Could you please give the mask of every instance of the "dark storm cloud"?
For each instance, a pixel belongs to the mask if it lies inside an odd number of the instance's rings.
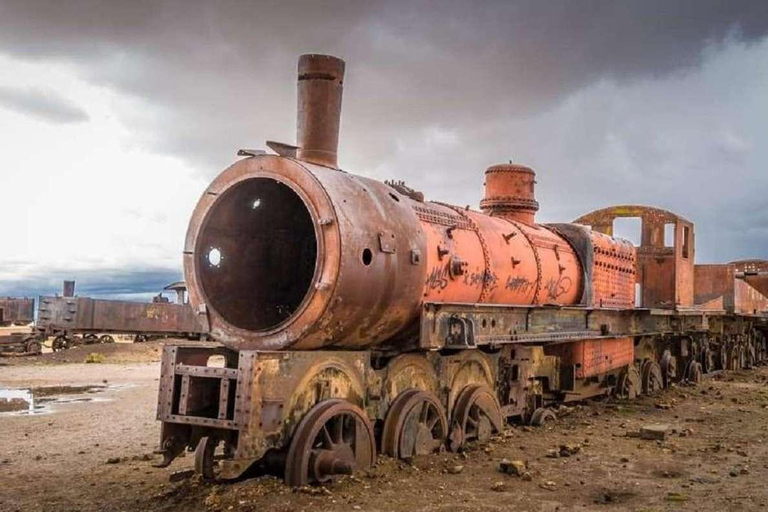
[[[768,30],[768,12],[763,1],[714,1],[710,0],[619,2],[614,1],[432,2],[165,2],[37,1],[5,2],[0,9],[0,51],[29,58],[57,58],[80,63],[89,79],[145,99],[162,110],[136,115],[132,124],[145,144],[159,151],[182,155],[201,166],[215,168],[227,162],[235,148],[268,138],[293,141],[293,76],[296,55],[310,51],[331,52],[349,61],[348,85],[355,93],[347,98],[345,127],[350,128],[342,144],[355,149],[349,153],[351,163],[375,162],[394,150],[391,133],[423,124],[450,125],[460,130],[476,130],[480,119],[522,115],[544,109],[573,91],[604,77],[625,81],[646,76],[657,76],[700,63],[703,46],[720,42],[729,37],[752,42]]]
[[[74,271],[62,268],[35,268],[39,272],[34,276],[17,281],[0,282],[0,296],[19,296],[36,297],[42,295],[50,295],[61,294],[63,280],[76,280],[76,295],[100,298],[117,298],[135,295],[146,297],[159,293],[166,285],[182,279],[180,270],[161,268],[144,268],[125,267],[123,268]]]
[[[4,108],[53,123],[62,124],[82,122],[88,120],[88,114],[82,109],[52,91],[33,88],[0,87],[0,108]]]

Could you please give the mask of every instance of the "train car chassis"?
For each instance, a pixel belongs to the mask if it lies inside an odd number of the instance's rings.
[[[629,399],[659,391],[674,382],[698,383],[706,373],[752,367],[768,358],[768,318],[715,312],[655,310],[618,310],[569,307],[538,308],[458,304],[425,304],[416,337],[392,341],[400,350],[381,348],[374,351],[233,351],[215,343],[167,345],[163,353],[157,417],[162,423],[160,452],[166,465],[185,450],[195,450],[196,470],[205,478],[237,479],[252,467],[282,475],[290,486],[325,482],[372,465],[378,453],[405,459],[443,449],[460,450],[468,443],[486,441],[509,420],[541,425],[555,417],[550,406],[610,394]]]

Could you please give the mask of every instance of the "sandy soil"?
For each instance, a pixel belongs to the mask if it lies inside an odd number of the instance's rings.
[[[680,387],[630,403],[592,402],[565,410],[556,424],[544,428],[510,427],[485,447],[476,447],[463,454],[435,454],[407,464],[382,457],[375,469],[324,488],[291,490],[269,476],[223,485],[207,485],[193,478],[172,483],[168,480],[173,471],[187,469],[193,464],[191,455],[176,461],[170,469],[152,468],[158,458],[152,454],[159,437],[159,425],[154,419],[158,363],[121,363],[117,364],[29,364],[0,367],[0,387],[78,386],[87,384],[108,386],[74,396],[93,400],[67,403],[68,395],[49,390],[46,414],[24,415],[0,414],[1,510],[69,510],[310,511],[463,511],[532,510],[541,511],[600,510],[664,511],[669,510],[756,510],[768,507],[768,441],[768,368],[717,376],[696,387]],[[649,424],[666,424],[670,426],[665,441],[643,440],[625,435]],[[499,473],[499,463],[504,459],[525,461],[531,479]],[[563,445],[576,452],[567,457],[549,457]]]

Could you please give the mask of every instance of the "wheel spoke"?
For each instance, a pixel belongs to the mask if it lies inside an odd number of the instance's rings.
[[[326,423],[322,428],[320,434],[322,438],[322,445],[327,448],[332,447],[334,443],[328,430],[328,426]]]

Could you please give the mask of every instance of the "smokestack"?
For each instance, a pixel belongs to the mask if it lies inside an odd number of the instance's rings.
[[[298,65],[297,157],[302,160],[329,167],[337,168],[337,156],[345,64],[343,60],[332,56],[313,54],[305,54],[300,57]]]
[[[73,280],[66,280],[64,281],[63,282],[63,289],[62,296],[65,297],[74,297],[75,287],[75,281]]]

